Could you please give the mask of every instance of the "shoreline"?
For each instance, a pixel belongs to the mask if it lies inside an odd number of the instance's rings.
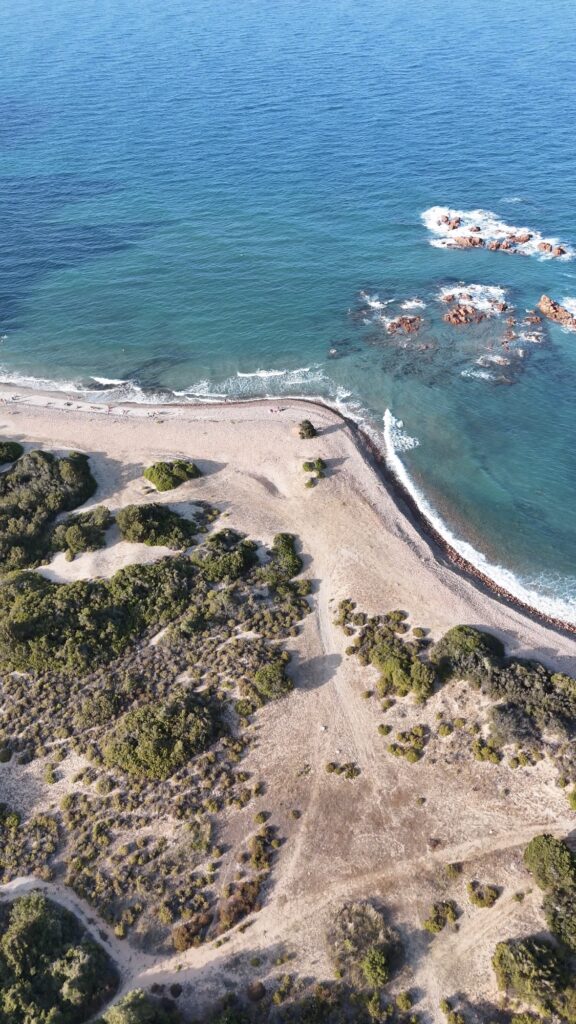
[[[24,387],[18,390],[24,394],[13,397],[15,389],[6,384],[0,384],[0,408],[14,408],[23,403],[24,408],[82,415],[97,415],[121,422],[130,414],[146,421],[165,422],[157,417],[176,419],[179,413],[209,410],[268,408],[272,411],[282,411],[291,406],[306,408],[312,407],[336,417],[351,433],[358,453],[384,486],[399,514],[408,520],[438,562],[441,558],[453,573],[471,582],[480,593],[492,597],[536,622],[548,626],[567,637],[576,637],[576,625],[550,615],[520,599],[479,569],[455,549],[432,524],[413,497],[388,464],[385,453],[356,420],[319,396],[309,398],[305,396],[206,399],[207,400],[153,404],[126,401],[116,404],[92,401],[60,391],[42,391]]]

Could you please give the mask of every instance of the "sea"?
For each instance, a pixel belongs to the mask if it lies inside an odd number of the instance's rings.
[[[106,402],[188,402],[278,396],[321,397],[363,424],[430,521],[459,552],[502,587],[548,615],[576,623],[576,333],[530,315],[543,292],[576,311],[575,0],[402,0],[4,0],[0,7],[0,379],[14,386],[52,387]],[[526,239],[512,250],[454,246],[453,237],[462,233],[500,242],[511,234]],[[461,301],[483,316],[465,324],[446,323],[444,315]],[[563,250],[555,257],[538,246],[545,243]],[[404,329],[400,317],[421,317]]]

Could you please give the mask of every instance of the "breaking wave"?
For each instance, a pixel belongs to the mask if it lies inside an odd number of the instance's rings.
[[[497,286],[462,283],[456,286],[442,288],[438,294],[438,300],[446,302],[452,299],[458,302],[464,302],[489,315],[495,315],[501,311],[497,309],[497,305],[506,301],[507,289]]]

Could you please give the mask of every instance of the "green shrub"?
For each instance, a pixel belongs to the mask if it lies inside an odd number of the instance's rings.
[[[202,549],[192,554],[191,561],[197,566],[205,580],[211,583],[218,583],[227,580],[232,581],[243,576],[257,561],[256,546],[252,541],[243,538],[234,530],[229,529],[219,531],[209,537],[206,546]]]
[[[122,716],[106,741],[103,752],[105,763],[139,777],[161,780],[166,779],[195,755],[206,748],[212,736],[214,727],[210,712],[206,706],[188,699],[180,698],[161,704],[155,703],[137,707]]]
[[[15,461],[23,455],[24,449],[22,445],[17,442],[9,441],[0,441],[0,466]]]
[[[284,662],[278,658],[264,665],[260,666],[255,672],[253,678],[253,684],[258,694],[266,700],[273,700],[283,696],[292,690],[293,684],[291,680],[286,676],[285,671]]]
[[[108,1009],[101,1018],[102,1024],[181,1024],[182,1019],[174,1006],[157,1001],[141,990],[134,990],[125,995],[120,1001]]]
[[[317,431],[309,419],[305,419],[299,423],[299,435],[301,439],[311,439],[317,436]]]
[[[494,885],[482,884],[477,881],[470,881],[467,886],[467,893],[470,901],[474,906],[482,908],[491,908],[499,898],[499,891]]]
[[[449,630],[432,648],[431,659],[444,677],[458,678],[476,683],[482,682],[485,676],[490,674],[491,670],[499,664],[504,655],[503,645],[498,639],[487,633],[482,632],[470,626],[458,626]]]
[[[576,952],[576,887],[561,888],[557,887],[547,892],[544,899],[543,908],[547,923],[552,933],[567,947],[573,952]]]
[[[117,656],[152,623],[160,626],[183,612],[188,603],[195,576],[195,568],[187,558],[167,558],[153,564],[127,566],[108,580],[56,584],[35,573],[24,573],[0,586],[0,663],[6,671],[45,670],[85,671],[98,663],[105,663]]]
[[[90,938],[73,914],[49,900],[40,891],[33,891],[7,904],[0,905],[0,1018],[6,1022],[44,1024],[79,1024],[92,1016],[117,988],[118,979],[114,966],[101,946]]]
[[[171,462],[158,462],[145,469],[143,474],[146,480],[150,482],[161,492],[173,489],[185,482],[200,477],[201,473],[195,463],[187,460],[176,460]]]
[[[96,489],[96,482],[90,473],[88,457],[80,453],[72,453],[60,459],[47,452],[37,450],[26,453],[6,472],[0,475],[0,571],[35,567],[48,557],[51,547],[53,522],[58,514],[78,507],[91,497]]]
[[[556,1005],[558,993],[564,989],[564,968],[556,950],[549,942],[533,938],[528,938],[523,940],[510,940],[498,943],[492,961],[498,985],[506,993],[546,1011],[552,1011]]]
[[[423,928],[434,935],[442,931],[448,923],[455,923],[457,919],[458,913],[456,905],[452,899],[447,901],[440,901],[433,904],[428,916],[423,923]]]
[[[391,968],[398,957],[399,949],[398,938],[393,930],[387,925],[383,913],[366,901],[345,904],[336,914],[329,927],[327,935],[328,944],[333,962],[340,975],[349,984],[356,988],[361,989],[368,985],[379,988],[386,984],[391,975]]]
[[[140,505],[129,505],[119,511],[116,518],[123,540],[136,543],[142,543],[153,546],[164,546],[176,549],[182,549],[192,545],[197,524],[184,518],[166,506],[154,503]]]
[[[544,834],[535,837],[529,842],[524,851],[524,864],[533,877],[540,888],[546,890],[556,888],[570,889],[576,886],[576,858],[564,842],[549,834]]]
[[[97,550],[105,546],[105,531],[113,524],[113,518],[109,510],[104,506],[100,506],[92,510],[69,517],[63,522],[54,527],[51,539],[51,546],[54,551],[67,551],[73,559],[78,553]]]
[[[389,981],[389,970],[386,952],[384,948],[376,945],[371,945],[367,950],[361,961],[361,969],[368,984],[376,988],[381,988]]]

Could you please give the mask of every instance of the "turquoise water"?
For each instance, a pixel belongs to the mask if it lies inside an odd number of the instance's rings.
[[[507,313],[468,327],[452,328],[443,323],[439,289],[458,283],[500,286],[520,317],[543,293],[576,299],[576,260],[438,248],[421,215],[435,205],[491,211],[508,225],[525,226],[576,248],[573,90],[576,7],[571,0],[554,0],[545,7],[530,0],[491,1],[343,0],[324,3],[251,0],[113,0],[5,0],[0,9],[0,373],[4,379],[64,382],[115,399],[189,400],[215,395],[308,394],[336,400],[371,425],[382,441],[385,409],[403,421],[403,433],[389,423],[389,456],[463,550],[511,588],[548,611],[576,621],[576,533],[573,522],[576,476],[573,412],[576,378],[576,335],[549,326],[538,339],[501,346]],[[403,302],[418,299],[424,323],[416,336],[389,335],[382,317],[397,315]]]

